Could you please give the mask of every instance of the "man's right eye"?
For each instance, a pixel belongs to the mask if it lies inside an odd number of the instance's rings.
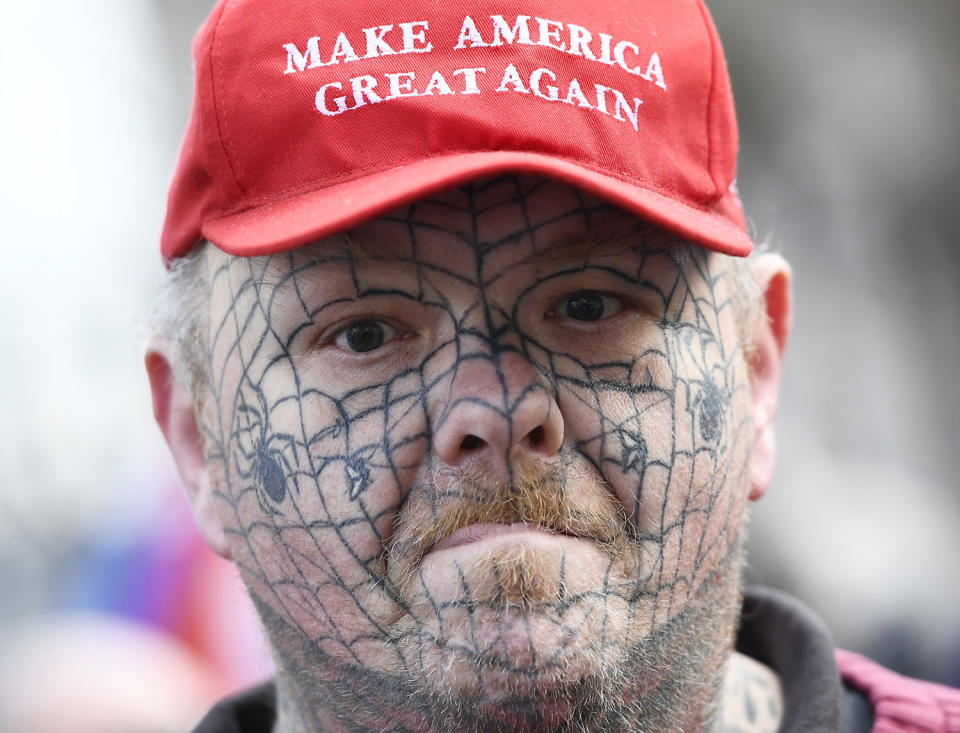
[[[597,321],[612,317],[621,311],[623,306],[622,302],[616,297],[597,291],[584,290],[568,295],[558,306],[555,310],[556,314],[584,322]]]
[[[381,321],[373,319],[366,319],[350,324],[336,334],[334,342],[337,346],[347,351],[362,353],[373,351],[394,338],[396,334],[396,329]]]

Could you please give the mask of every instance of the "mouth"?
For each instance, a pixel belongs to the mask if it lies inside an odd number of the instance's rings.
[[[544,526],[527,522],[518,522],[514,523],[476,523],[459,529],[427,549],[427,553],[449,549],[485,540],[489,538],[526,533],[533,533],[560,536],[569,536]]]
[[[386,550],[387,565],[396,569],[397,585],[402,587],[418,569],[427,555],[460,548],[464,558],[482,550],[509,551],[529,549],[549,554],[563,551],[580,542],[590,543],[609,556],[622,554],[623,544],[631,535],[625,510],[616,497],[591,475],[564,463],[556,466],[517,466],[509,482],[490,481],[484,474],[473,475],[462,473],[441,476],[424,491],[416,493],[398,517]]]

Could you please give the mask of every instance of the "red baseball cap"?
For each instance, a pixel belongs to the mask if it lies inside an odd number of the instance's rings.
[[[251,256],[291,249],[353,226],[395,207],[468,180],[506,172],[539,174],[569,182],[705,247],[733,255],[748,255],[752,246],[736,187],[737,129],[730,84],[719,38],[702,0],[500,0],[496,3],[424,0],[400,3],[380,0],[221,0],[195,40],[196,88],[192,113],[169,195],[161,249],[166,262],[182,256],[205,239],[232,255]]]

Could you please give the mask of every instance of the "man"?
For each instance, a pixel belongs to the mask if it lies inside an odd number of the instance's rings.
[[[210,546],[236,563],[262,618],[279,669],[275,683],[214,710],[199,730],[589,730],[684,731],[867,730],[895,685],[864,660],[841,657],[868,681],[845,693],[826,632],[790,599],[758,591],[742,602],[740,580],[748,501],[762,497],[772,474],[778,377],[790,323],[789,269],[775,253],[754,255],[735,185],[737,127],[722,50],[701,2],[444,4],[329,3],[221,2],[196,40],[196,102],[171,193],[162,249],[171,273],[166,307],[147,359],[156,412]],[[948,691],[924,689],[927,712],[947,716]]]

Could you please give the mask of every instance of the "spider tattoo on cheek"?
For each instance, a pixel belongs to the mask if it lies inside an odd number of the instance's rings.
[[[296,439],[291,435],[271,430],[269,414],[264,395],[257,391],[258,406],[242,403],[237,407],[238,427],[234,442],[237,447],[234,455],[236,476],[256,493],[259,504],[265,515],[275,515],[280,513],[278,507],[287,496],[287,478],[294,470]]]

